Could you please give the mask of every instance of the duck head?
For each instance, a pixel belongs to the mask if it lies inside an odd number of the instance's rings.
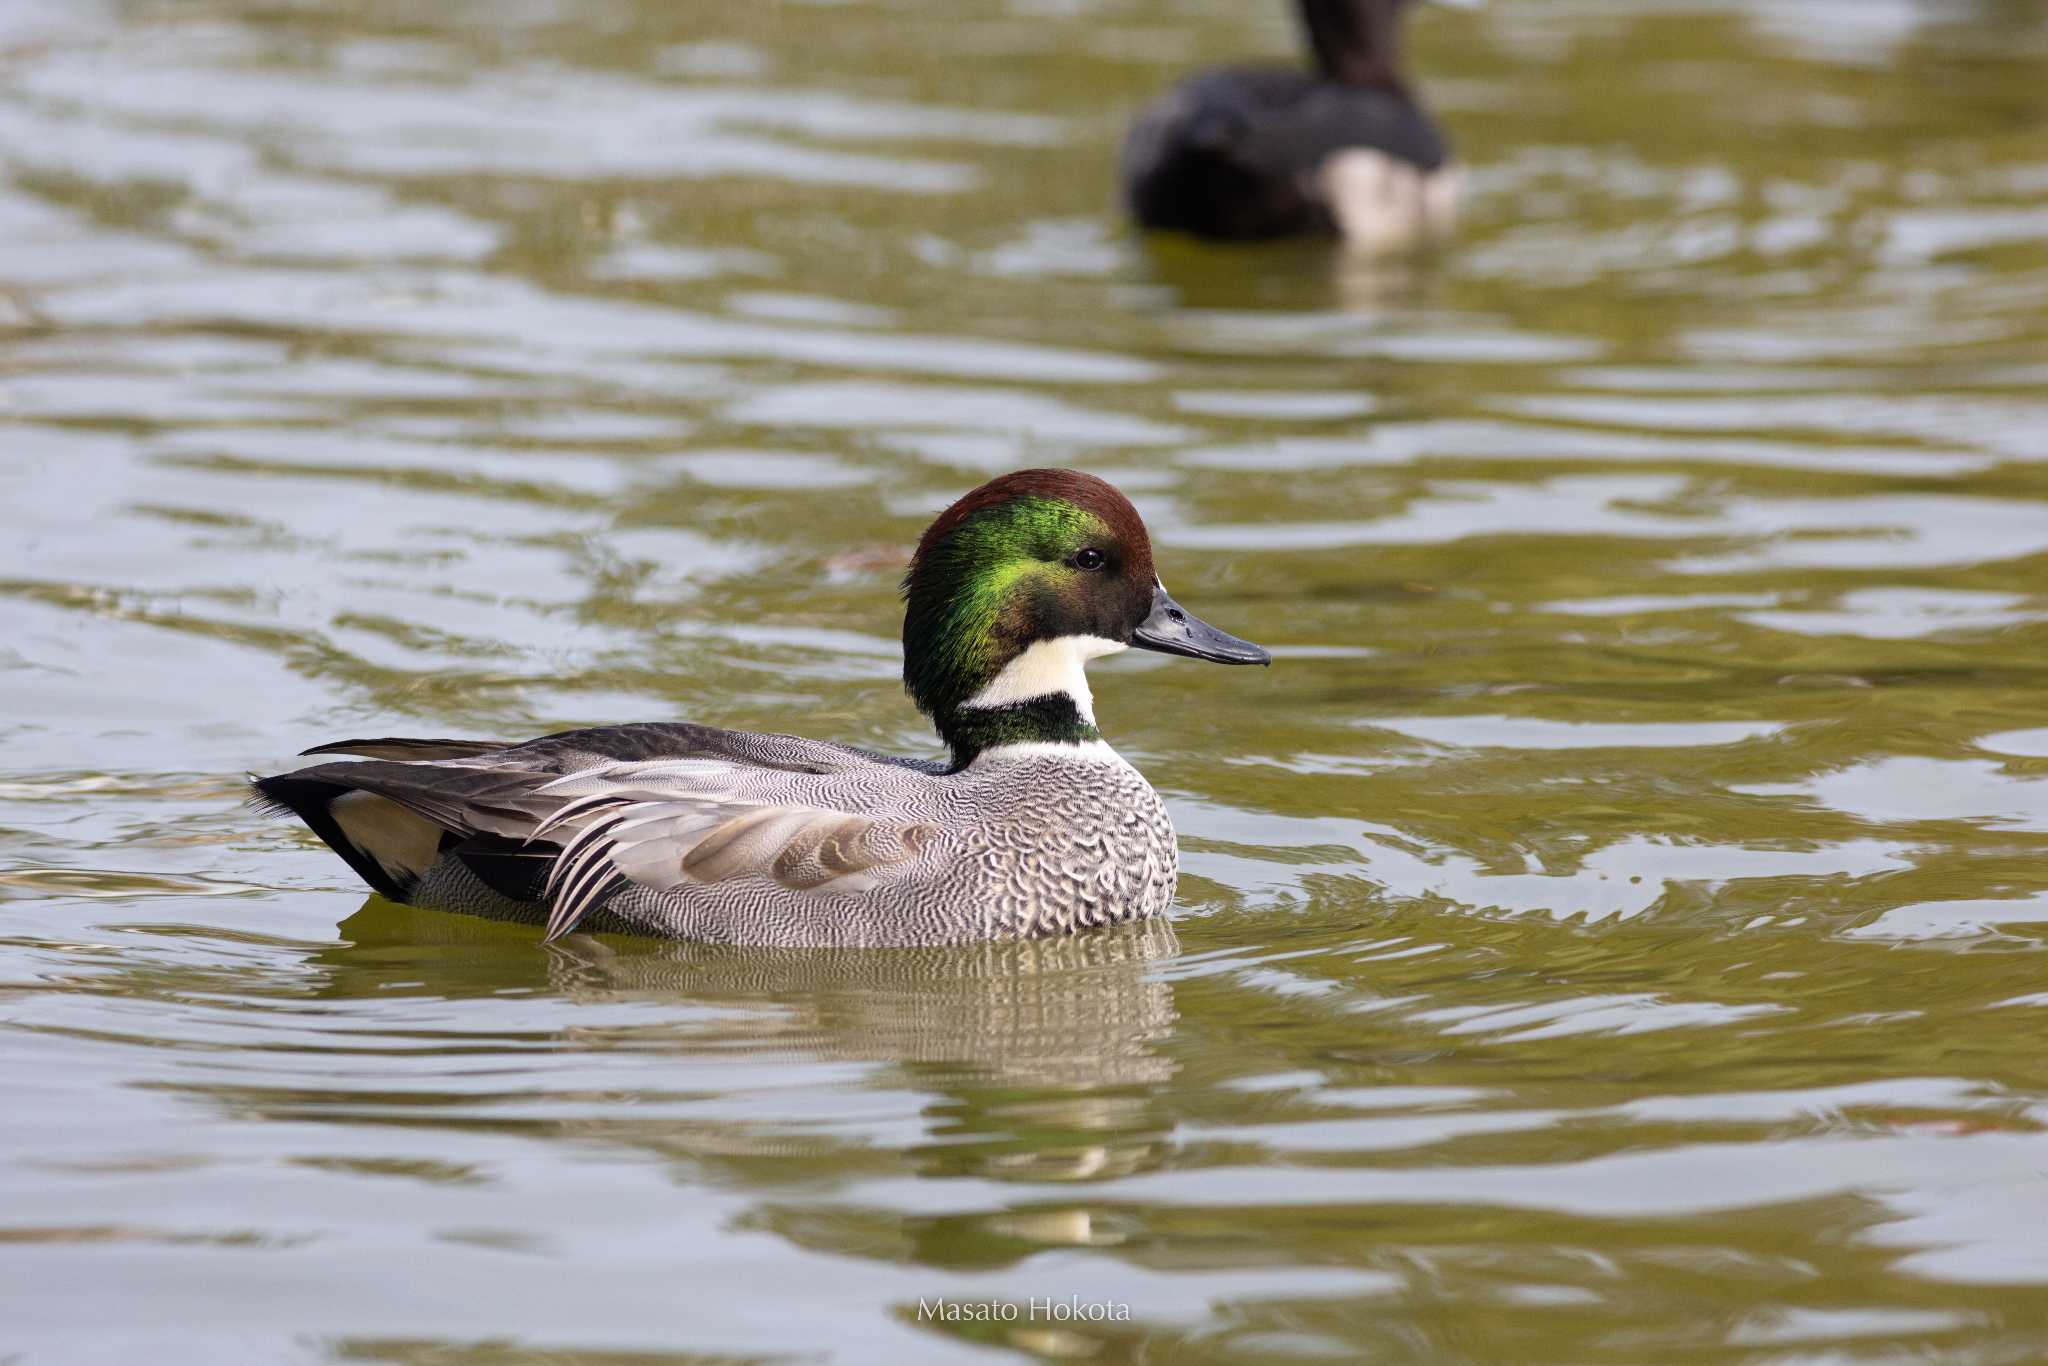
[[[1065,469],[1031,469],[1003,475],[968,493],[943,512],[923,535],[905,579],[904,682],[919,709],[930,716],[961,767],[985,750],[1013,743],[1098,741],[1085,662],[1132,646],[1227,664],[1270,664],[1268,651],[1216,629],[1185,611],[1167,594],[1154,568],[1149,536],[1134,507],[1114,487],[1099,478]]]

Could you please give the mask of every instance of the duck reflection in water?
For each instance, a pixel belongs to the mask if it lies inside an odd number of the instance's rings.
[[[808,1052],[818,1057],[919,1065],[928,1073],[975,1085],[1082,1087],[1161,1083],[1171,1078],[1175,1064],[1158,1049],[1177,1021],[1171,986],[1154,967],[1179,951],[1171,923],[1157,918],[1090,935],[851,954],[834,950],[757,948],[578,934],[557,941],[536,958],[529,933],[482,918],[441,916],[372,896],[337,928],[347,942],[319,951],[312,961],[336,974],[335,994],[350,995],[389,982],[395,957],[422,991],[468,997],[525,988],[578,1004],[644,1002],[692,1007],[654,1024],[584,1026],[569,1017],[567,1035],[586,1047],[672,1048],[679,1052],[765,1045]]]
[[[373,897],[338,927],[345,941],[312,954],[334,997],[392,999],[395,976],[422,997],[515,997],[502,1037],[466,1032],[459,1052],[530,1053],[545,1038],[547,1064],[495,1084],[547,1117],[502,1120],[538,1138],[570,1137],[652,1154],[701,1175],[708,1167],[739,1181],[784,1180],[793,1169],[850,1178],[902,1174],[1030,1182],[1102,1180],[1151,1169],[1164,1159],[1175,1120],[1163,1103],[1179,1067],[1166,1045],[1178,1022],[1173,986],[1158,970],[1180,948],[1170,924],[1156,919],[1084,936],[858,954],[569,935],[535,956],[529,932],[486,920],[435,914]],[[1016,1257],[1047,1244],[1086,1245],[1107,1236],[1083,1203],[1054,1211],[1009,1211]],[[618,1070],[610,1060],[663,1089],[592,1093],[581,1079],[564,1090],[553,1081],[565,1061],[579,1078]],[[820,1130],[802,1122],[811,1105],[790,1105],[792,1089],[842,1093],[830,1105],[858,1117]],[[747,1217],[806,1246],[834,1233],[762,1205]],[[476,1123],[475,1093],[417,1094],[423,1123],[447,1108],[455,1125]],[[307,1097],[295,1091],[276,1117],[292,1119]],[[231,1099],[243,1110],[264,1100],[243,1090]],[[359,1098],[340,1090],[331,1103],[345,1108]]]

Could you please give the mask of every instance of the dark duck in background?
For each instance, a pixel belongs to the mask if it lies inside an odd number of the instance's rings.
[[[1401,64],[1402,19],[1410,0],[1299,0],[1299,10],[1315,59],[1315,70],[1239,65],[1199,73],[1141,111],[1125,138],[1122,165],[1126,203],[1141,228],[1182,231],[1202,238],[1243,242],[1316,235],[1341,237],[1347,245],[1369,252],[1399,252],[1428,244],[1448,234],[1455,216],[1459,177],[1444,137],[1413,94]]]

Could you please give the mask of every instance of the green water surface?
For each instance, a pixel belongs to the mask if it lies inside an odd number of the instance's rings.
[[[1183,70],[1294,43],[1279,0],[469,0],[7,0],[0,39],[0,1362],[1863,1362],[2048,1361],[2048,11],[2028,0],[1517,0],[1415,13],[1416,60],[1467,164],[1468,230],[1436,260],[1373,266],[1311,247],[1231,252],[1133,239],[1115,211],[1113,153],[1127,112]],[[1139,501],[1178,599],[1277,655],[1264,673],[1124,655],[1095,670],[1102,727],[1165,794],[1183,838],[1183,889],[1171,930],[951,954],[777,955],[608,938],[540,949],[535,932],[378,903],[309,835],[241,808],[241,775],[350,734],[523,736],[575,724],[674,717],[932,752],[897,683],[895,577],[932,512],[992,472],[1044,462],[1096,470]]]

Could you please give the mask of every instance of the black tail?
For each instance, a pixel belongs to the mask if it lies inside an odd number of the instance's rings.
[[[538,903],[545,902],[545,885],[554,861],[562,852],[561,845],[551,840],[523,842],[488,834],[478,834],[453,845],[448,851],[491,889],[512,900]]]
[[[254,806],[269,814],[295,816],[324,841],[372,888],[390,900],[409,901],[422,873],[442,859],[453,855],[496,891],[518,900],[539,900],[548,866],[561,849],[557,840],[528,838],[539,821],[562,803],[538,794],[557,775],[553,770],[421,761],[429,749],[465,748],[465,753],[435,754],[435,758],[462,758],[503,747],[456,741],[359,741],[321,748],[328,752],[404,752],[408,758],[370,758],[324,763],[286,774],[252,778]]]
[[[351,842],[331,814],[332,803],[352,789],[340,784],[289,774],[252,778],[250,804],[267,815],[298,818],[344,860],[363,881],[386,899],[405,902],[412,887],[396,882],[377,860]]]

